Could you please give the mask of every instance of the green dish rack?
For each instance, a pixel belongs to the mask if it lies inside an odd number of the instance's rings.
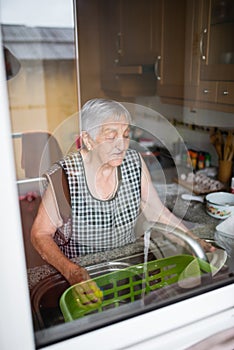
[[[211,272],[210,264],[198,258],[195,258],[190,255],[178,255],[141,264],[136,265],[100,276],[93,279],[101,290],[103,294],[103,300],[99,305],[93,304],[84,306],[77,302],[78,295],[76,289],[79,284],[69,287],[62,295],[60,299],[60,308],[66,322],[74,320],[89,314],[100,312],[109,309],[121,306],[123,304],[129,303],[141,299],[143,295],[145,295],[158,288],[162,288],[177,282],[182,273],[190,263],[196,261],[199,269],[195,268],[195,274],[200,275]]]

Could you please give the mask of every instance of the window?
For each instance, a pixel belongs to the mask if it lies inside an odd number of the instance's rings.
[[[108,57],[103,57],[103,41],[100,36],[104,29],[105,22],[100,30],[98,1],[77,1],[76,9],[71,1],[24,1],[24,11],[17,11],[18,2],[14,3],[14,12],[8,0],[1,0],[2,14],[1,28],[4,48],[11,123],[11,133],[14,150],[17,185],[32,315],[36,344],[38,348],[98,329],[188,299],[201,295],[233,283],[233,240],[229,232],[215,230],[220,222],[205,211],[205,206],[201,203],[194,205],[181,199],[181,194],[191,192],[191,188],[184,187],[179,175],[192,173],[187,157],[187,147],[170,117],[176,115],[176,121],[186,127],[182,120],[186,101],[178,100],[178,94],[171,98],[175,87],[161,89],[158,96],[156,87],[157,81],[152,72],[154,53],[149,49],[145,65],[134,61],[134,65],[117,65],[103,67],[103,60],[107,63]],[[122,102],[134,117],[130,132],[130,147],[138,151],[148,167],[154,186],[163,202],[193,233],[218,247],[217,251],[206,255],[209,261],[204,261],[202,250],[176,231],[173,236],[160,224],[146,230],[144,217],[140,215],[136,233],[138,240],[117,248],[73,258],[75,262],[85,267],[90,275],[97,283],[103,295],[102,304],[81,306],[74,287],[70,288],[69,283],[61,274],[43,260],[31,244],[30,237],[31,227],[41,202],[43,174],[52,164],[71,151],[76,151],[79,146],[79,109],[87,100],[94,97],[113,98]],[[126,7],[118,1],[125,20],[125,12],[135,3],[130,1]],[[194,129],[190,127],[184,129],[185,138],[189,138]],[[178,80],[187,83],[184,73]],[[131,61],[131,49],[127,55],[127,62]],[[130,46],[132,33],[130,30],[128,40]],[[169,96],[159,95],[170,90]],[[151,11],[146,11],[144,16],[151,16]],[[217,166],[217,159],[213,158],[213,166]],[[204,124],[195,128],[205,130]],[[146,25],[146,33],[153,28]],[[113,36],[111,28],[107,35]],[[147,6],[152,6],[153,2],[149,1]],[[132,85],[129,91],[124,87]],[[145,92],[153,94],[148,97]]]

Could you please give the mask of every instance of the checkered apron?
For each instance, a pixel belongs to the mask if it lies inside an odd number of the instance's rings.
[[[68,242],[60,247],[64,254],[70,258],[81,255],[103,251],[126,245],[135,241],[134,226],[140,210],[141,188],[141,163],[139,155],[136,151],[128,149],[122,164],[118,170],[120,175],[119,185],[114,197],[108,200],[100,200],[93,197],[87,185],[82,157],[79,152],[74,153],[64,158],[60,163],[67,175],[68,179],[71,200],[72,214],[72,233]],[[69,232],[68,227],[62,232]]]

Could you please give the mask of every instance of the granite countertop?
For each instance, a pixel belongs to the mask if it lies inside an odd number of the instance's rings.
[[[205,210],[204,204],[197,202],[192,202],[181,200],[181,193],[189,193],[188,190],[176,184],[154,184],[161,199],[165,204],[174,214],[183,219],[184,224],[199,237],[204,238],[213,239],[214,237],[215,228],[220,221],[208,215]],[[143,248],[143,241],[140,239],[134,243],[126,246],[109,251],[92,254],[73,259],[73,261],[83,266],[95,265],[102,262],[113,261],[121,257],[131,255],[137,252],[142,252]],[[46,264],[44,265],[28,269],[28,282],[30,290],[38,284],[43,279],[58,272],[51,266]]]
[[[188,227],[192,229],[199,237],[208,238],[213,238],[214,234],[215,228],[221,221],[208,215],[206,211],[205,204],[195,201],[187,201],[182,199],[181,196],[183,193],[192,194],[189,190],[177,184],[173,183],[168,185],[159,185],[155,184],[155,187],[161,199],[167,208],[169,208],[177,217],[181,218],[189,223]]]
[[[137,242],[127,245],[123,247],[114,249],[109,251],[101,252],[93,254],[89,254],[75,258],[70,260],[80,265],[85,267],[90,266],[104,262],[114,261],[123,257],[130,256],[135,253],[140,252],[144,249],[143,246],[142,240],[138,240]],[[40,266],[28,269],[28,284],[30,290],[38,283],[44,278],[54,274],[59,273],[51,266],[46,264]]]

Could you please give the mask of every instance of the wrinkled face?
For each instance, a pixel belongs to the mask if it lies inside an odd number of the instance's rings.
[[[127,150],[129,146],[129,140],[130,128],[126,119],[123,115],[118,121],[114,121],[110,118],[103,124],[98,134],[95,139],[95,150],[102,164],[108,164],[115,167],[121,165],[124,158]]]

